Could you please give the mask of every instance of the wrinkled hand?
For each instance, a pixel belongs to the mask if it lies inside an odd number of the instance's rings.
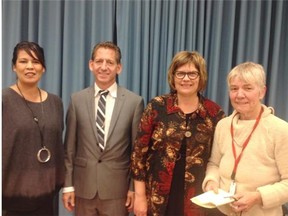
[[[147,216],[147,203],[146,196],[144,195],[140,195],[136,193],[135,194],[134,210],[134,214],[137,216]]]
[[[258,204],[262,205],[262,201],[261,194],[258,192],[248,192],[244,193],[240,193],[236,194],[233,196],[237,201],[231,203],[232,210],[236,212],[247,211],[253,206],[257,204]]]
[[[218,194],[218,189],[219,187],[217,182],[210,180],[206,183],[206,185],[204,189],[205,192],[212,190],[216,193]]]
[[[63,193],[62,196],[62,201],[65,208],[66,209],[70,212],[72,212],[74,210],[75,204],[75,192],[66,192],[68,193]]]
[[[132,212],[133,211],[134,203],[134,192],[132,191],[128,191],[127,195],[127,199],[125,205],[128,211],[128,212]]]

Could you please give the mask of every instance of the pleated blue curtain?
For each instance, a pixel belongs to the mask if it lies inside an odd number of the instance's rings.
[[[174,54],[181,50],[196,50],[206,58],[209,76],[207,88],[205,95],[219,103],[228,113],[232,112],[228,96],[226,81],[226,75],[233,66],[245,61],[254,61],[263,65],[267,73],[268,92],[264,102],[268,105],[273,106],[280,117],[287,119],[287,100],[281,104],[282,98],[287,98],[288,91],[284,89],[285,85],[278,85],[277,83],[287,82],[287,73],[284,68],[287,68],[288,52],[285,40],[287,36],[287,2],[283,1],[121,1],[117,1],[117,38],[124,54],[124,72],[120,77],[120,82],[141,94],[148,100],[155,96],[169,91],[166,75],[169,64]]]
[[[154,96],[169,92],[169,87],[167,81],[167,70],[171,60],[175,53],[181,50],[196,50],[206,58],[209,76],[207,88],[204,94],[221,105],[228,114],[232,112],[229,101],[226,83],[226,76],[230,69],[239,63],[246,61],[254,61],[263,65],[267,72],[267,82],[268,90],[265,103],[274,107],[277,115],[288,120],[288,101],[282,99],[288,96],[285,87],[288,80],[287,65],[288,56],[287,39],[288,1],[222,1],[178,1],[174,0],[166,1],[135,0],[117,1],[82,1],[78,0],[62,1],[36,1],[4,0],[2,7],[3,26],[2,31],[2,87],[10,86],[15,80],[15,76],[11,69],[11,60],[13,47],[21,40],[34,40],[44,47],[47,61],[47,71],[41,82],[43,88],[62,97],[66,109],[71,93],[87,87],[93,83],[93,77],[88,68],[88,63],[93,46],[100,41],[111,40],[118,44],[122,51],[123,70],[118,79],[120,84],[143,96],[147,102]]]

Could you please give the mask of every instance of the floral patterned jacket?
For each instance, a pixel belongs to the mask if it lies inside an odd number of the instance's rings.
[[[184,212],[185,216],[192,215],[201,215],[202,209],[192,203],[190,199],[194,196],[202,193],[201,185],[205,175],[206,165],[210,156],[212,145],[215,127],[218,121],[224,117],[224,112],[219,105],[210,100],[205,98],[199,94],[200,104],[198,108],[192,115],[188,125],[186,125],[186,119],[185,115],[177,105],[177,98],[176,94],[168,94],[156,97],[149,102],[142,116],[137,136],[131,158],[132,162],[131,167],[133,179],[140,181],[145,181],[148,206],[148,215],[158,216],[164,215],[168,201],[175,163],[179,154],[180,147],[186,132],[189,131],[193,134],[187,138],[185,177]]]

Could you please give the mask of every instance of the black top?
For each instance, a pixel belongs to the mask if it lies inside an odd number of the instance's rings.
[[[184,137],[183,141],[180,148],[179,155],[177,161],[175,165],[172,181],[169,198],[168,202],[165,216],[183,216],[184,214],[184,188],[185,176],[186,146],[186,137]],[[190,113],[191,114],[186,114],[186,127],[192,114]]]

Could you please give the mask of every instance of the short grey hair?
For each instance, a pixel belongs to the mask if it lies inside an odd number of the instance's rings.
[[[229,88],[230,86],[232,78],[233,79],[237,77],[241,80],[248,83],[253,82],[254,82],[261,88],[262,88],[266,86],[266,77],[264,69],[262,65],[252,62],[244,62],[234,67],[229,73],[227,77],[227,83]]]

